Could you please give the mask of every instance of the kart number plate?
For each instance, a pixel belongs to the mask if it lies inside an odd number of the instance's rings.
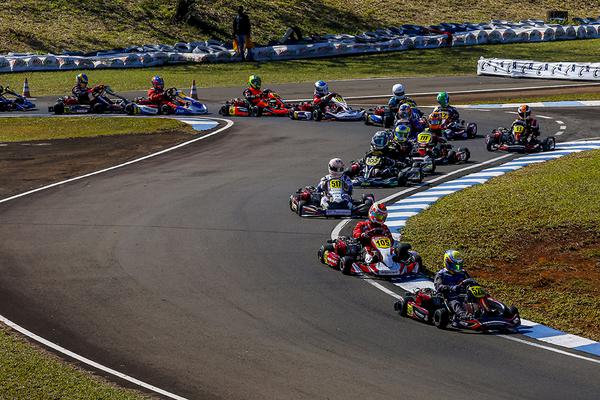
[[[470,293],[476,298],[481,298],[485,296],[485,292],[483,288],[480,286],[471,286],[469,289]]]
[[[372,157],[368,157],[365,161],[366,165],[371,166],[375,166],[379,164],[380,158],[376,156],[370,156]]]
[[[342,184],[341,180],[340,180],[334,179],[336,180],[331,180],[329,183],[330,188],[333,189],[340,189],[342,188]]]
[[[421,143],[429,143],[431,140],[431,134],[427,133],[422,133],[418,135],[418,142]]]
[[[378,248],[382,248],[383,249],[392,247],[391,246],[391,240],[388,238],[379,238],[375,240],[375,243]]]
[[[516,133],[522,133],[524,130],[524,126],[520,125],[515,125],[513,129],[513,132]]]
[[[450,118],[449,117],[449,113],[447,112],[440,112],[440,117],[442,120]]]

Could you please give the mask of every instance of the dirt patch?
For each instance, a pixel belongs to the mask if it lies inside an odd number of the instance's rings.
[[[161,150],[192,139],[196,136],[177,131],[172,132],[148,135],[130,135],[27,142],[2,144],[0,148],[0,199],[48,184],[105,168]]]

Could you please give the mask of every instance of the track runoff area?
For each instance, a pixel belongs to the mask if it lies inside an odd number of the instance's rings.
[[[230,133],[177,157],[171,150],[120,166],[120,172],[106,175],[101,171],[16,197],[32,196],[27,201],[1,205],[4,217],[24,230],[15,236],[27,235],[32,246],[45,240],[30,234],[45,223],[52,229],[79,232],[76,248],[96,250],[102,259],[105,251],[96,239],[134,210],[140,195],[135,180],[150,186],[144,193],[155,193],[140,218],[154,223],[138,224],[137,232],[120,231],[118,235],[123,247],[114,256],[137,285],[156,288],[175,308],[163,311],[151,301],[136,308],[136,323],[113,301],[96,310],[73,288],[47,288],[39,295],[45,304],[21,304],[29,319],[14,310],[8,316],[15,326],[35,326],[48,345],[59,342],[99,366],[119,377],[162,384],[141,386],[171,398],[196,398],[198,393],[222,393],[224,383],[232,393],[242,393],[242,385],[248,398],[258,398],[258,393],[285,394],[295,385],[329,394],[340,393],[353,397],[364,392],[352,382],[363,380],[341,378],[343,385],[332,385],[304,370],[266,384],[266,378],[280,369],[303,341],[315,339],[340,355],[352,348],[355,356],[367,360],[376,360],[392,372],[400,372],[398,365],[408,358],[436,362],[427,367],[441,374],[446,364],[461,365],[474,381],[487,382],[490,374],[522,380],[527,378],[537,394],[558,395],[572,382],[594,390],[593,377],[599,377],[587,364],[575,364],[564,370],[564,354],[544,355],[515,346],[500,345],[480,335],[460,337],[397,319],[388,300],[355,285],[361,282],[319,267],[313,254],[335,225],[335,221],[306,221],[278,208],[296,186],[313,183],[323,175],[324,166],[333,153],[347,160],[361,156],[374,130],[357,123],[315,123],[263,118],[254,120],[238,119],[212,134]],[[371,369],[316,347],[293,359],[327,377],[345,359],[343,370],[363,376]],[[207,255],[208,248],[193,252],[172,236],[175,228],[188,232],[190,244],[207,243],[214,249],[227,251],[233,238],[242,248],[253,247],[253,259],[244,257],[245,268],[220,270],[214,266],[234,261],[228,257]],[[491,161],[499,155],[486,153],[480,138],[464,143],[472,149],[472,165],[440,168],[440,176],[454,172],[453,179],[484,166],[491,167],[507,159]],[[569,125],[579,123],[578,111],[538,110],[549,119],[542,129],[562,131],[565,139],[577,139],[578,132],[569,132]],[[486,378],[472,369],[473,357],[451,350],[432,349],[428,344],[438,342],[449,348],[478,348],[494,360],[504,359],[504,366],[496,365],[486,371]],[[511,115],[480,110],[463,110],[463,117],[480,123],[480,133],[510,123]],[[35,280],[36,271],[45,266],[66,280],[65,271],[56,270],[55,257],[69,264],[64,248],[51,255],[42,249],[44,261],[36,256],[20,281]],[[142,266],[126,255],[138,234],[149,235],[141,257],[146,264],[162,260],[172,268],[165,272]],[[261,353],[263,370],[248,373],[248,367],[231,361],[231,348]],[[58,324],[72,327],[72,331],[58,336],[30,319],[53,310]],[[385,382],[395,392],[441,394],[433,388],[405,381],[396,383]],[[117,215],[98,205],[114,202],[110,191],[126,204]],[[184,178],[195,171],[203,174],[202,187],[193,190]],[[383,330],[394,336],[393,344],[385,338],[375,343],[364,338]],[[173,337],[147,351],[147,342],[164,332]],[[58,210],[52,215],[40,212],[59,199],[70,212]],[[219,304],[219,318],[210,313],[183,311],[208,308]],[[226,291],[210,289],[205,282],[222,282],[226,275]],[[172,176],[166,188],[156,184],[167,169]],[[111,347],[100,353],[81,345],[83,340],[100,349],[108,342]],[[204,368],[198,373],[198,357],[207,359],[212,372]],[[290,268],[280,267],[283,255],[294,255]],[[394,190],[377,190],[377,199],[394,196]],[[347,331],[342,344],[334,336],[341,325]],[[241,384],[222,378],[224,370],[229,369]],[[142,321],[145,314],[152,313],[151,321],[168,321],[167,326]],[[164,204],[185,202],[189,198],[189,206],[165,209]],[[353,304],[332,303],[332,299],[350,297]],[[156,242],[152,230],[169,228]],[[213,198],[224,198],[218,205],[207,202],[206,191]],[[258,326],[246,320],[249,313],[263,322]],[[380,386],[373,398],[384,398],[387,390]],[[88,192],[78,180],[87,180],[95,187]],[[220,325],[227,326],[231,336],[217,333]],[[186,319],[190,329],[172,330]],[[91,271],[82,273],[82,282],[90,283]],[[83,219],[85,230],[68,224]],[[517,368],[515,363],[529,364],[530,372]],[[267,200],[251,196],[257,192],[268,193]],[[278,248],[275,259],[270,258],[274,241]],[[271,170],[286,171],[278,177],[271,176]],[[172,248],[165,259],[165,239]],[[267,210],[274,214],[268,221],[262,218]],[[206,259],[214,265],[197,265],[199,260]],[[263,295],[256,298],[257,285],[263,288]],[[527,390],[520,395],[525,399],[534,392]],[[99,329],[91,320],[105,322]],[[204,340],[198,340],[198,332],[204,330]],[[561,378],[552,372],[563,368]],[[552,377],[552,384],[538,377]],[[151,367],[160,359],[162,368]],[[322,360],[322,366],[314,366],[314,360]],[[121,354],[130,354],[124,364]],[[138,300],[148,294],[135,293]],[[118,367],[122,364],[147,367]],[[259,361],[250,355],[251,365]],[[512,369],[524,376],[518,379]],[[30,211],[25,218],[20,210]],[[322,328],[316,333],[313,323]],[[487,397],[495,398],[490,388]],[[235,333],[243,332],[244,341]]]

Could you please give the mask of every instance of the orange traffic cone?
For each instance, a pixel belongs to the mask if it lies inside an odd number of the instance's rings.
[[[27,78],[26,77],[23,85],[23,89],[22,96],[27,98],[31,98],[30,90],[29,87]]]
[[[193,99],[198,100],[197,90],[195,82],[195,80],[194,79],[190,90],[190,97]]]

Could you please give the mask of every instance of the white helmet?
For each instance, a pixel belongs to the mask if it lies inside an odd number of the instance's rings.
[[[329,173],[332,177],[337,178],[338,178],[342,176],[345,169],[345,166],[343,162],[340,158],[334,158],[329,161],[328,167]]]
[[[329,91],[328,84],[325,82],[321,80],[317,81],[314,85],[315,87],[315,91],[317,94],[324,95],[329,93]]]
[[[404,98],[405,94],[405,89],[403,85],[404,84],[395,84],[392,89],[393,95],[397,97]]]

